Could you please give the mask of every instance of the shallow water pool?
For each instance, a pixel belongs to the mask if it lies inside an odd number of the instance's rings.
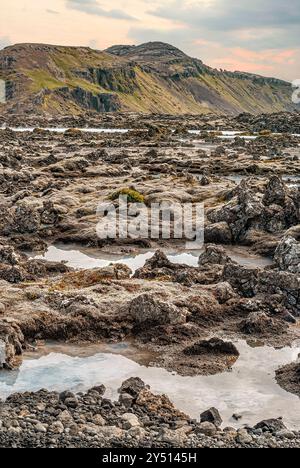
[[[122,255],[106,254],[100,250],[84,248],[79,248],[78,245],[68,245],[59,244],[50,246],[44,255],[39,255],[32,258],[58,262],[63,261],[69,266],[76,269],[88,269],[105,267],[111,264],[121,263],[127,265],[134,272],[138,269],[144,266],[145,262],[153,256],[155,252],[154,250],[147,251],[134,255]],[[251,254],[247,252],[247,250],[240,247],[228,246],[226,249],[228,255],[235,261],[246,267],[264,267],[272,264],[272,259]],[[196,250],[176,253],[167,253],[167,257],[172,263],[183,264],[194,267],[198,267],[198,261],[201,251]]]
[[[99,346],[99,353],[96,345],[91,345],[89,354],[89,346],[82,347],[67,345],[54,345],[44,348],[42,356],[28,355],[19,371],[0,372],[0,397],[5,398],[14,392],[36,391],[42,388],[59,391],[69,389],[75,392],[84,391],[96,385],[103,384],[107,387],[106,397],[118,399],[117,391],[123,381],[130,377],[140,377],[149,385],[154,393],[165,393],[178,408],[198,420],[201,412],[213,406],[218,408],[224,421],[224,426],[240,427],[244,424],[254,425],[262,419],[282,416],[286,425],[291,429],[299,427],[300,419],[300,398],[280,388],[275,381],[275,370],[279,367],[296,360],[300,350],[300,343],[278,350],[268,347],[250,347],[245,341],[236,341],[236,345],[241,353],[231,372],[210,376],[183,377],[160,368],[151,367],[135,362],[140,359],[140,351],[131,348],[130,358],[126,357],[129,345],[112,345],[103,352],[103,346]],[[231,417],[236,413],[243,418],[238,422]]]

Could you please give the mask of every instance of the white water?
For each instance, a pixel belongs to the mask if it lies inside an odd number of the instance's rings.
[[[97,352],[92,344],[93,355],[87,356],[87,347],[83,348],[83,357],[79,357],[78,347],[72,350],[72,345],[58,345],[58,352],[54,352],[36,359],[32,358],[24,361],[19,371],[0,372],[0,397],[5,398],[14,392],[36,391],[42,388],[59,391],[69,389],[75,392],[84,391],[96,385],[105,384],[108,398],[117,399],[117,390],[123,381],[132,376],[140,377],[149,385],[154,393],[166,393],[177,407],[197,420],[201,412],[213,406],[219,409],[225,425],[240,427],[243,424],[255,424],[263,419],[284,416],[284,421],[291,429],[300,427],[300,399],[279,387],[275,381],[275,369],[296,360],[300,350],[300,344],[279,350],[268,347],[252,348],[242,341],[235,343],[241,354],[231,372],[210,376],[183,377],[160,368],[147,367],[122,356],[122,345],[112,345],[109,353]],[[234,412],[243,415],[242,421],[237,422],[232,419]]]

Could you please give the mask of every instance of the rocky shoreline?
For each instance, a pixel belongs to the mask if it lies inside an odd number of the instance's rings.
[[[41,341],[121,343],[130,339],[138,349],[146,349],[154,356],[151,364],[185,376],[214,375],[231,370],[240,357],[234,343],[237,338],[282,349],[300,339],[300,194],[298,177],[300,173],[299,114],[282,114],[255,116],[244,114],[236,118],[215,116],[189,116],[183,117],[106,114],[97,117],[52,119],[18,116],[13,119],[1,117],[0,125],[35,127],[33,131],[0,130],[0,368],[13,369],[21,365],[23,353]],[[66,403],[62,396],[44,391],[38,393],[11,396],[0,407],[0,446],[128,446],[218,446],[299,446],[300,435],[286,430],[281,424],[229,431],[210,426],[199,428],[199,423],[177,414],[171,403],[149,393],[144,404],[113,403],[103,398],[104,388],[79,396],[69,396],[71,402]],[[169,261],[167,251],[180,252],[186,239],[98,239],[96,228],[98,222],[97,205],[110,201],[119,210],[117,195],[125,192],[135,199],[144,201],[147,210],[152,203],[205,203],[205,245],[199,254],[198,267]],[[65,262],[48,261],[38,256],[57,243],[85,248],[92,256],[95,249],[106,254],[136,255],[151,251],[154,255],[133,272],[127,265],[115,263],[102,268],[74,269]],[[299,396],[299,360],[276,372],[277,382],[286,390]],[[258,255],[269,262],[242,264],[231,255],[230,246],[243,248],[250,259]],[[73,127],[118,128],[129,129],[123,133],[87,133]],[[136,426],[121,419],[127,411],[141,420]],[[44,129],[51,126],[70,128],[59,133]],[[164,421],[156,417],[167,406],[168,410]],[[224,130],[242,132],[227,137]],[[58,433],[50,427],[59,421]],[[150,413],[158,405],[157,415]]]
[[[222,420],[217,410],[212,408],[200,415],[200,423],[177,411],[166,396],[153,395],[144,382],[137,378],[130,378],[122,384],[118,402],[112,402],[104,397],[105,389],[103,385],[91,389],[85,394],[76,395],[67,391],[60,394],[43,390],[36,393],[14,394],[4,403],[0,403],[0,446],[8,448],[158,448],[300,448],[300,432],[288,430],[280,419],[266,420],[259,423],[254,428],[248,427],[237,430],[231,427],[221,428]]]

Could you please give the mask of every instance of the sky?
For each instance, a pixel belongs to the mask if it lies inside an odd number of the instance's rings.
[[[98,49],[103,49],[116,44],[138,44],[150,41],[162,41],[170,43],[214,68],[243,71],[282,78],[291,81],[300,78],[300,0],[289,0],[285,2],[281,0],[51,0],[1,0],[0,13],[0,48],[16,43],[33,42],[63,45],[88,46]]]

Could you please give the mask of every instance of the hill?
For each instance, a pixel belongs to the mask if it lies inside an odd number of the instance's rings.
[[[125,112],[162,113],[174,114],[215,112],[233,114],[249,111],[253,114],[296,110],[291,100],[291,84],[281,80],[238,72],[219,71],[206,65],[200,60],[192,58],[173,46],[159,42],[154,42],[136,46],[114,46],[103,52],[82,47],[69,47],[39,44],[19,44],[0,50],[0,78],[6,81],[7,104],[0,106],[2,112],[24,113],[29,112],[54,114],[79,114],[84,111],[109,112],[121,111]]]

